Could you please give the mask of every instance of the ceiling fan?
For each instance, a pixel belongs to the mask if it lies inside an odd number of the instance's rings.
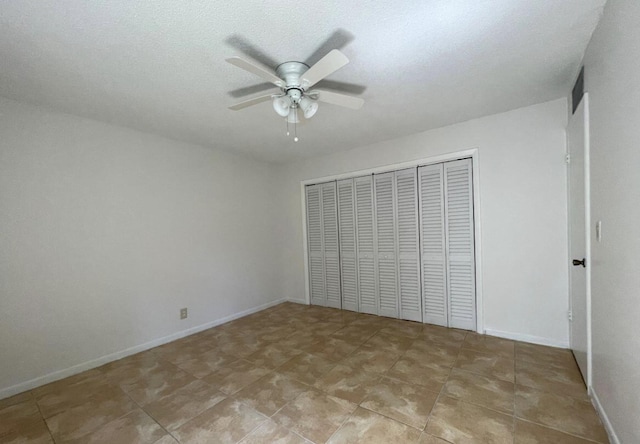
[[[354,109],[360,109],[364,103],[364,99],[324,89],[312,89],[313,86],[347,64],[349,60],[344,54],[337,49],[333,49],[318,61],[310,67],[303,62],[291,61],[280,64],[273,70],[255,61],[248,61],[239,57],[233,57],[226,59],[228,63],[252,73],[278,87],[279,91],[252,98],[235,104],[228,108],[232,110],[238,110],[271,100],[276,113],[285,118],[288,123],[295,125],[300,122],[299,109],[306,120],[311,118],[318,111],[318,101]],[[293,141],[299,141],[296,135]]]

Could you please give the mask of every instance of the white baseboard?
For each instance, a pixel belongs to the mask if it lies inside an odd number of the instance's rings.
[[[599,415],[601,419],[609,437],[611,444],[620,444],[620,441],[615,432],[613,428],[612,424],[607,415],[593,387],[591,387],[590,390],[591,401]]]
[[[52,382],[98,367],[110,362],[144,351],[228,322],[254,313],[279,304],[286,301],[285,299],[279,299],[231,315],[160,338],[116,352],[60,370],[5,388],[0,389],[0,400],[46,384]]]
[[[485,329],[485,334],[498,337],[525,342],[548,346],[569,349],[569,343],[548,338],[531,335],[516,333],[506,332],[497,330],[489,329]]]
[[[299,299],[298,299],[289,298],[285,300],[288,302],[290,302],[305,305],[309,305],[305,300]]]

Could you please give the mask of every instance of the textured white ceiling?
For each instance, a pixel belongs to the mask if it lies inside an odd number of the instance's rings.
[[[343,150],[568,95],[584,50],[600,16],[606,0],[414,0],[394,2],[376,0],[330,1],[285,0],[201,1],[67,0],[63,1],[15,0],[0,2],[0,95],[177,139],[228,150],[239,150],[264,160],[279,162]],[[261,80],[224,62],[225,57],[250,54],[262,61],[313,60],[332,47],[339,47],[352,62],[328,79],[363,86],[364,107],[358,112],[323,103],[315,117],[297,130],[302,141],[295,143],[285,136],[285,121],[275,114],[268,102],[234,113],[226,107],[239,100],[228,92],[261,83]]]

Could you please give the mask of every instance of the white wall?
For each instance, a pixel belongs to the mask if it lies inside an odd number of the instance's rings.
[[[274,167],[238,156],[183,143],[0,99],[0,398],[39,382],[27,381],[265,304],[280,297],[278,280],[281,270],[273,255],[278,246],[275,240],[275,184]],[[179,308],[189,307],[189,319],[179,321]]]
[[[566,101],[558,100],[349,151],[276,167],[229,154],[0,99],[0,356],[0,397],[48,379],[35,379],[88,362],[173,335],[282,298],[303,300],[305,294],[300,189],[301,180],[407,161],[477,147],[479,151],[483,258],[484,322],[486,329],[535,341],[563,345],[568,343],[565,145]],[[189,306],[189,320],[178,321],[178,309]]]
[[[300,181],[423,158],[473,148],[479,148],[479,167],[483,261],[484,327],[492,332],[562,346],[568,346],[568,275],[566,185],[566,166],[564,160],[566,148],[565,132],[567,111],[565,99],[549,102],[331,155],[304,160],[281,167],[282,194],[285,199],[281,220],[281,242],[284,248],[283,293],[284,298],[304,300],[305,292]]]
[[[592,226],[601,219],[603,232],[602,242],[597,243],[592,232],[592,315],[593,389],[621,443],[640,443],[640,273],[640,235],[638,229],[640,218],[640,86],[640,2],[636,0],[609,0],[605,8],[604,15],[589,44],[585,58],[586,89],[589,93],[591,124],[591,168]]]

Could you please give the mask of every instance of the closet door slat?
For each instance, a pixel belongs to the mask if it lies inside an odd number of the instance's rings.
[[[396,252],[397,247],[396,234],[396,219],[394,173],[374,174],[375,217],[378,283],[379,307],[379,314],[385,316],[398,317],[398,290]]]
[[[358,308],[361,313],[378,314],[377,280],[376,269],[374,233],[374,215],[373,194],[372,175],[354,178],[355,190],[356,228],[357,266],[358,282]]]
[[[336,191],[336,182],[330,182],[321,184],[322,194],[322,212],[323,234],[324,258],[326,297],[326,305],[330,307],[341,308],[341,294],[340,271],[339,254],[338,215]]]
[[[444,163],[445,185],[446,249],[448,258],[447,277],[449,297],[449,326],[462,329],[475,330],[476,326],[474,227],[472,173],[471,158]]]
[[[423,315],[423,322],[444,326],[448,326],[448,304],[445,229],[444,178],[443,164],[435,164],[418,168],[419,182],[421,252]]]
[[[400,319],[422,322],[422,309],[420,283],[420,269],[418,219],[418,199],[417,168],[412,168],[395,172],[397,220],[397,236],[399,296]]]
[[[309,264],[310,298],[312,304],[326,306],[326,296],[324,272],[323,235],[321,191],[320,185],[312,185],[306,187],[307,217],[307,232],[308,242]]]
[[[342,308],[347,310],[358,311],[358,293],[356,247],[356,232],[354,179],[345,179],[337,182],[338,200],[338,214],[340,249],[340,256],[342,292]]]

